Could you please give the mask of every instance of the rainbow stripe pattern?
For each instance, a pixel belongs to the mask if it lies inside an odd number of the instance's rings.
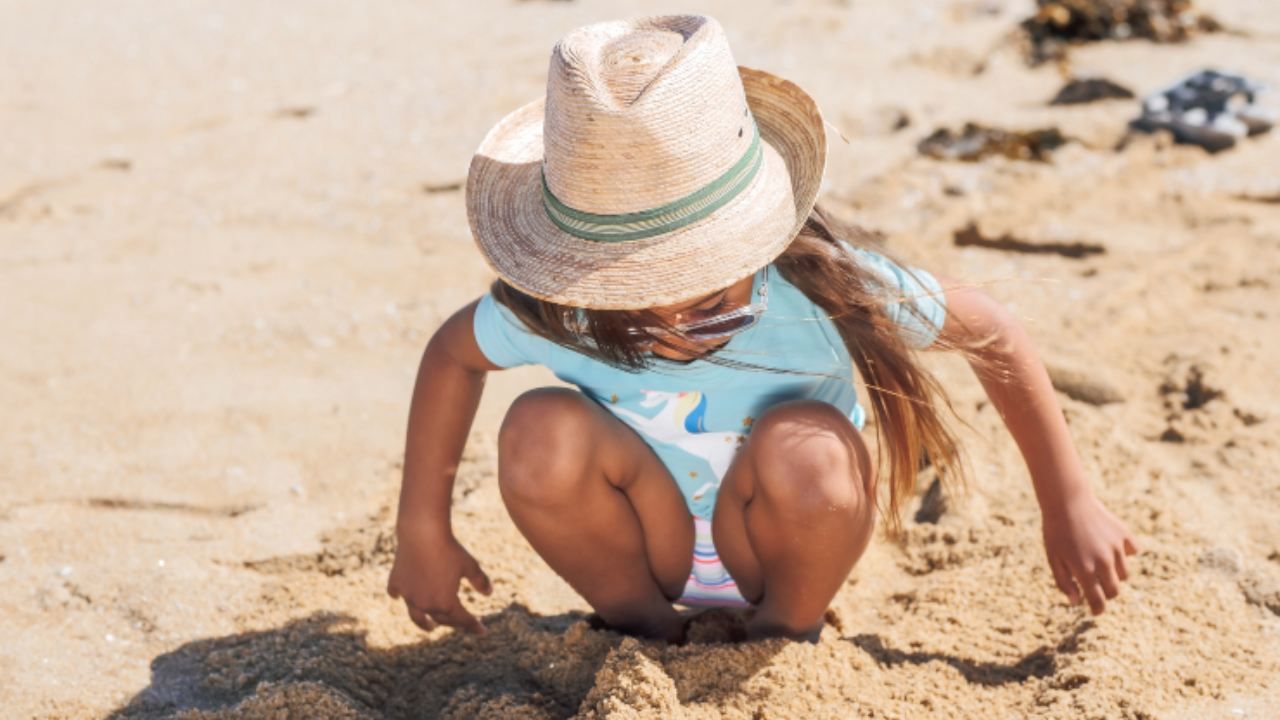
[[[677,602],[690,606],[721,607],[747,607],[751,605],[740,594],[736,584],[721,563],[712,540],[710,520],[695,515],[695,541],[693,563],[690,575],[682,595]]]

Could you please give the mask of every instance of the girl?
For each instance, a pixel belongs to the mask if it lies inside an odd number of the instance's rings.
[[[958,445],[938,412],[946,393],[912,356],[913,350],[951,349],[967,357],[1026,460],[1042,512],[1045,549],[1057,585],[1074,603],[1086,598],[1095,614],[1117,595],[1134,539],[1093,495],[1045,371],[1025,332],[1006,309],[979,291],[861,246],[859,233],[835,222],[816,202],[826,158],[824,122],[812,98],[782,77],[735,65],[721,26],[707,16],[679,15],[600,23],[571,31],[553,49],[546,95],[509,114],[489,132],[473,159],[467,185],[468,215],[477,244],[499,278],[485,295],[452,315],[427,343],[412,400],[397,528],[398,546],[387,592],[404,599],[411,619],[425,630],[443,624],[484,632],[457,596],[461,578],[487,595],[490,580],[452,534],[449,517],[452,482],[488,371],[540,362],[577,389],[538,388],[515,400],[498,437],[498,483],[512,520],[538,554],[614,628],[680,642],[684,627],[673,605],[749,606],[748,635],[816,639],[825,609],[870,541],[879,497],[892,531],[925,456],[951,481],[962,481]],[[874,462],[862,435],[866,414],[854,390],[855,366],[877,420],[878,459]]]

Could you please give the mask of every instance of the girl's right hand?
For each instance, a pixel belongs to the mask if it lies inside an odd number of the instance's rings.
[[[462,605],[458,595],[461,579],[465,577],[472,588],[487,596],[493,592],[491,582],[468,551],[449,533],[410,532],[398,534],[398,543],[386,590],[392,598],[403,598],[412,621],[426,632],[439,625],[448,625],[480,634],[487,632],[479,620]]]

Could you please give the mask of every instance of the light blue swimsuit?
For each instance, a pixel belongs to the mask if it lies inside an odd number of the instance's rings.
[[[510,310],[485,293],[476,310],[473,329],[479,346],[488,359],[502,368],[535,363],[549,368],[560,380],[573,385],[637,431],[663,462],[678,485],[695,520],[696,538],[693,569],[680,602],[687,605],[746,605],[735,584],[721,564],[711,538],[710,525],[717,489],[739,447],[744,443],[755,418],[776,403],[793,399],[821,400],[840,408],[860,431],[865,423],[865,412],[854,391],[852,361],[835,326],[824,312],[771,266],[756,273],[752,297],[758,300],[762,278],[768,273],[768,308],[753,327],[732,337],[716,356],[783,371],[774,372],[726,367],[702,360],[684,363],[657,358],[650,369],[637,373],[608,365],[533,334]],[[924,348],[933,342],[945,317],[945,300],[937,280],[924,269],[910,268],[910,272],[874,251],[854,248],[858,261],[884,278],[889,290],[901,294],[886,298],[886,311],[911,347]],[[898,301],[913,301],[930,323],[926,325]]]

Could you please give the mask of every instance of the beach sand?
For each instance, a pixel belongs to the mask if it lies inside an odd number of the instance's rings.
[[[1050,108],[1065,68],[1026,65],[1011,37],[1031,2],[927,1],[628,3],[534,0],[408,3],[88,0],[42,3],[0,1],[0,603],[0,715],[7,717],[480,717],[1273,718],[1280,714],[1280,519],[1280,130],[1214,155],[1152,135],[1121,142],[1136,100]],[[550,46],[568,29],[612,16],[688,10],[711,13],[726,27],[738,62],[788,76],[811,92],[848,143],[833,134],[823,199],[842,216],[885,234],[887,246],[928,268],[982,284],[1022,319],[1058,380],[1063,408],[1098,493],[1140,539],[1129,582],[1101,617],[1065,603],[1045,565],[1036,506],[1022,458],[963,360],[925,355],[957,403],[975,487],[909,522],[901,542],[879,536],[835,600],[819,643],[730,643],[738,617],[715,611],[693,620],[693,643],[673,648],[592,628],[585,603],[534,554],[505,515],[495,484],[494,436],[507,403],[524,388],[553,381],[539,369],[493,374],[455,490],[455,530],[494,580],[494,595],[462,594],[492,631],[485,637],[416,629],[385,591],[409,395],[423,345],[445,316],[482,292],[491,277],[470,239],[460,187],[475,146],[501,115],[543,92]],[[1266,0],[1199,3],[1229,29],[1178,45],[1110,41],[1072,50],[1070,72],[1102,74],[1144,94],[1204,65],[1242,72],[1280,87],[1280,18]],[[968,121],[1021,130],[1057,126],[1072,139],[1044,164],[995,158],[970,164],[921,158],[915,144],[934,130]],[[1101,246],[1079,257],[955,245],[954,234],[972,223],[986,236]]]

